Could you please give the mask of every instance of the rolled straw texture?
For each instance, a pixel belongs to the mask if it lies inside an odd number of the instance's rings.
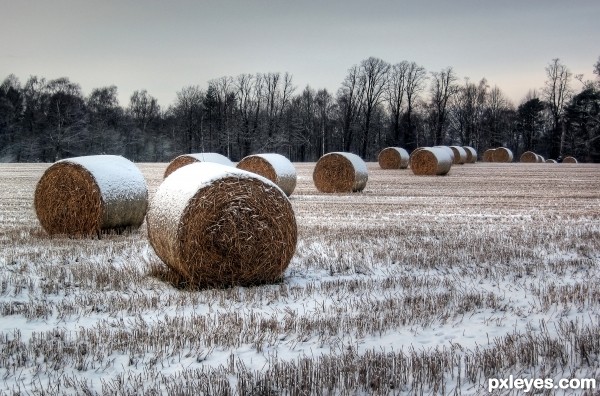
[[[577,159],[571,156],[568,156],[564,158],[562,162],[565,163],[578,163]]]
[[[297,175],[296,170],[292,163],[285,156],[274,153],[268,153],[264,154],[257,154],[248,156],[244,158],[237,164],[237,168],[252,172],[264,177],[275,183],[278,186],[289,196],[293,193],[297,182]]]
[[[148,205],[148,193],[145,179],[134,163],[122,157],[111,155],[99,155],[95,156],[77,157],[56,162],[45,171],[35,189],[34,205],[37,216],[43,228],[50,234],[64,234],[72,236],[88,236],[112,229],[137,228],[142,224]]]
[[[466,152],[467,156],[467,160],[466,163],[476,163],[477,161],[477,152],[473,147],[469,146],[463,146],[463,148]]]
[[[168,267],[175,271],[190,285],[205,287],[223,287],[235,285],[252,285],[273,282],[281,278],[295,251],[297,240],[297,226],[292,206],[285,193],[269,180],[256,174],[232,167],[206,162],[201,162],[182,167],[167,177],[159,187],[151,202],[147,217],[148,235],[150,242],[156,253]]]
[[[167,167],[164,174],[164,179],[168,176],[173,172],[181,167],[192,163],[199,162],[207,162],[216,163],[228,166],[234,166],[233,162],[230,159],[223,155],[218,153],[193,153],[189,154],[184,154],[177,157],[172,160]]]
[[[380,151],[378,158],[378,163],[382,169],[406,169],[409,164],[409,155],[407,151],[403,148],[399,147],[387,147]]]
[[[527,163],[533,163],[540,162],[539,159],[539,155],[538,155],[531,151],[525,151],[520,157],[520,162]]]
[[[492,148],[491,148],[483,152],[483,162],[494,162],[494,153],[496,149]]]
[[[325,193],[358,192],[363,190],[366,186],[368,179],[368,173],[366,163],[358,156],[354,154],[345,152],[333,152],[324,155],[318,161],[313,172],[313,182],[318,190]]]
[[[450,171],[453,161],[448,152],[442,148],[436,147],[425,148],[413,154],[413,157],[411,161],[411,169],[415,175],[445,175]]]
[[[494,150],[493,155],[493,162],[507,163],[512,162],[513,158],[513,154],[511,150],[505,147],[499,147]]]
[[[463,147],[459,146],[449,146],[450,148],[453,152],[454,157],[453,164],[457,164],[461,165],[466,163],[467,161],[467,153],[465,149]]]

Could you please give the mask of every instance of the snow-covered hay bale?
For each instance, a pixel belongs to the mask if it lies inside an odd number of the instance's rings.
[[[513,154],[511,150],[505,147],[499,147],[494,150],[493,155],[493,162],[506,163],[512,162],[513,158]]]
[[[151,201],[147,217],[148,237],[157,255],[189,285],[204,287],[224,287],[234,285],[251,285],[272,282],[281,278],[295,251],[297,240],[297,226],[292,206],[284,192],[268,179],[251,172],[210,162],[199,162],[180,168],[164,180]]]
[[[540,163],[545,163],[545,158],[542,156],[538,154],[536,154],[537,156],[537,162]]]
[[[411,161],[411,169],[415,175],[444,175],[449,172],[453,163],[453,160],[448,151],[440,147],[433,147],[431,148],[424,148],[413,154],[413,157]]]
[[[366,164],[360,157],[354,154],[345,152],[333,152],[323,155],[318,161],[313,172],[313,182],[318,190],[325,193],[356,192],[360,192],[365,188],[368,180],[368,172]]]
[[[197,162],[207,162],[216,163],[228,166],[235,166],[230,159],[223,155],[218,153],[192,153],[190,154],[184,154],[177,157],[172,160],[167,167],[164,174],[164,179],[168,176],[173,172],[178,169],[186,165]]]
[[[438,146],[434,146],[434,148],[440,148],[444,150],[449,154],[451,158],[453,163],[454,163],[455,159],[455,155],[453,150],[448,146],[445,146],[442,145]]]
[[[463,148],[465,151],[467,155],[467,158],[466,163],[476,163],[477,161],[477,152],[473,147],[469,146],[463,146]]]
[[[571,156],[568,156],[564,158],[562,162],[565,163],[578,163],[577,159]]]
[[[465,149],[463,147],[459,146],[449,146],[450,148],[453,152],[454,157],[453,164],[457,164],[461,165],[466,163],[467,161],[467,153]]]
[[[409,155],[407,151],[403,148],[399,147],[387,147],[380,152],[378,156],[378,160],[379,164],[382,169],[406,169],[409,164]]]
[[[296,187],[297,177],[296,170],[292,163],[283,155],[271,153],[265,154],[257,154],[248,156],[244,158],[237,164],[237,168],[252,172],[271,180],[285,192],[287,196],[291,195]]]
[[[488,149],[489,150],[484,151],[482,159],[483,159],[483,162],[494,162],[494,153],[496,149],[492,148]]]
[[[556,160],[552,159],[549,159],[545,160],[545,163],[551,163],[556,164],[557,162]]]
[[[95,156],[78,157],[57,161],[46,170],[37,184],[35,192],[34,205],[37,216],[43,228],[50,234],[66,234],[72,236],[85,236],[98,235],[102,230],[136,228],[142,224],[148,205],[148,193],[145,179],[135,164],[121,156],[107,155],[97,155]]]
[[[525,151],[520,157],[520,162],[525,163],[535,163],[540,162],[539,159],[540,156],[531,151]]]

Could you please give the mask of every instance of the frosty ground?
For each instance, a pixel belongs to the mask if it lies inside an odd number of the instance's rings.
[[[48,164],[1,164],[0,170],[0,394],[153,394],[359,394],[487,394],[488,378],[596,378],[600,384],[600,166],[583,164],[486,164],[455,165],[445,177],[417,177],[409,170],[384,170],[369,162],[369,179],[365,192],[352,194],[320,194],[312,183],[313,164],[296,164],[299,184],[291,198],[300,232],[296,254],[279,284],[220,290],[180,290],[168,282],[170,276],[149,245],[145,228],[129,233],[82,240],[47,236],[38,223],[32,206],[34,187]],[[139,164],[153,196],[168,164]],[[585,394],[580,390],[567,390],[564,394]],[[553,388],[544,394],[561,394]]]

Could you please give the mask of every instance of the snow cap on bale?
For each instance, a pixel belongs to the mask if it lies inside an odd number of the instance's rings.
[[[177,170],[163,181],[153,198],[146,218],[150,243],[158,256],[188,284],[204,287],[222,287],[234,285],[251,285],[276,281],[281,278],[295,251],[297,240],[297,226],[291,203],[282,190],[266,178],[243,170],[214,163],[202,162],[188,165]]]
[[[465,151],[467,155],[467,158],[466,163],[476,163],[477,161],[477,152],[473,147],[469,146],[463,146],[463,148]]]
[[[366,164],[360,157],[354,154],[345,152],[333,152],[323,155],[318,161],[313,172],[313,182],[318,190],[325,193],[356,192],[360,192],[365,188],[368,180],[368,172]]]
[[[511,150],[505,147],[499,147],[494,150],[493,155],[493,162],[508,163],[512,162],[513,158],[513,154]]]
[[[531,151],[527,151],[522,154],[520,158],[520,162],[527,163],[533,163],[540,162],[539,159],[540,156]]]
[[[467,153],[465,149],[463,147],[459,146],[449,146],[451,150],[452,149],[454,156],[453,164],[459,164],[461,165],[467,162]]]
[[[571,156],[568,156],[564,158],[562,162],[565,163],[578,163],[577,159]]]
[[[218,153],[192,153],[190,154],[184,154],[179,156],[175,158],[171,161],[166,169],[164,175],[164,179],[168,176],[173,172],[181,167],[192,163],[199,162],[207,162],[216,163],[228,166],[235,166],[230,159],[223,155]]]
[[[491,148],[483,152],[483,162],[494,162],[494,153],[496,149],[492,148]]]
[[[36,187],[34,203],[37,216],[43,228],[50,234],[66,234],[72,236],[85,236],[96,235],[103,230],[131,228],[138,228],[143,222],[148,203],[148,193],[145,179],[137,167],[130,161],[120,156],[108,155],[96,155],[61,160],[55,163],[44,172]]]
[[[545,163],[552,163],[556,164],[557,162],[556,160],[552,159],[549,159],[545,160]]]
[[[407,151],[403,148],[399,147],[390,147],[382,149],[378,156],[378,163],[382,169],[406,169],[409,164],[409,155]]]
[[[285,156],[274,153],[268,153],[266,154],[257,154],[248,156],[244,158],[237,164],[237,168],[255,173],[268,179],[278,186],[289,196],[292,194],[296,186],[297,178],[296,170],[292,163]]]
[[[536,154],[536,158],[538,163],[545,163],[545,158],[542,156],[538,154]]]
[[[415,175],[444,175],[448,173],[453,163],[453,160],[448,151],[440,147],[434,147],[430,148],[424,148],[413,154],[411,161],[411,169]]]

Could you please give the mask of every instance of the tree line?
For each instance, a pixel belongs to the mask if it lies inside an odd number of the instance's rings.
[[[206,90],[195,84],[182,88],[176,95],[174,103],[165,108],[146,90],[134,91],[126,107],[119,105],[116,86],[95,88],[85,97],[79,85],[65,77],[52,80],[31,76],[23,85],[13,74],[6,77],[0,86],[0,162],[53,162],[62,158],[93,154],[119,154],[138,162],[166,162],[180,154],[195,152],[220,152],[235,161],[254,153],[277,152],[296,162],[315,161],[328,151],[353,151],[367,160],[376,160],[378,152],[386,146],[399,146],[411,150],[419,146],[443,145],[470,145],[480,152],[490,147],[507,146],[517,155],[529,149],[550,159],[571,154],[583,162],[600,162],[600,57],[593,69],[597,79],[585,82],[581,75],[574,76],[560,59],[554,59],[545,67],[546,79],[543,89],[531,91],[516,108],[497,86],[491,87],[485,77],[478,81],[460,80],[452,67],[430,72],[415,62],[403,61],[393,65],[379,58],[370,57],[351,67],[336,93],[307,86],[299,91],[289,73],[262,73],[220,77],[209,81]]]

